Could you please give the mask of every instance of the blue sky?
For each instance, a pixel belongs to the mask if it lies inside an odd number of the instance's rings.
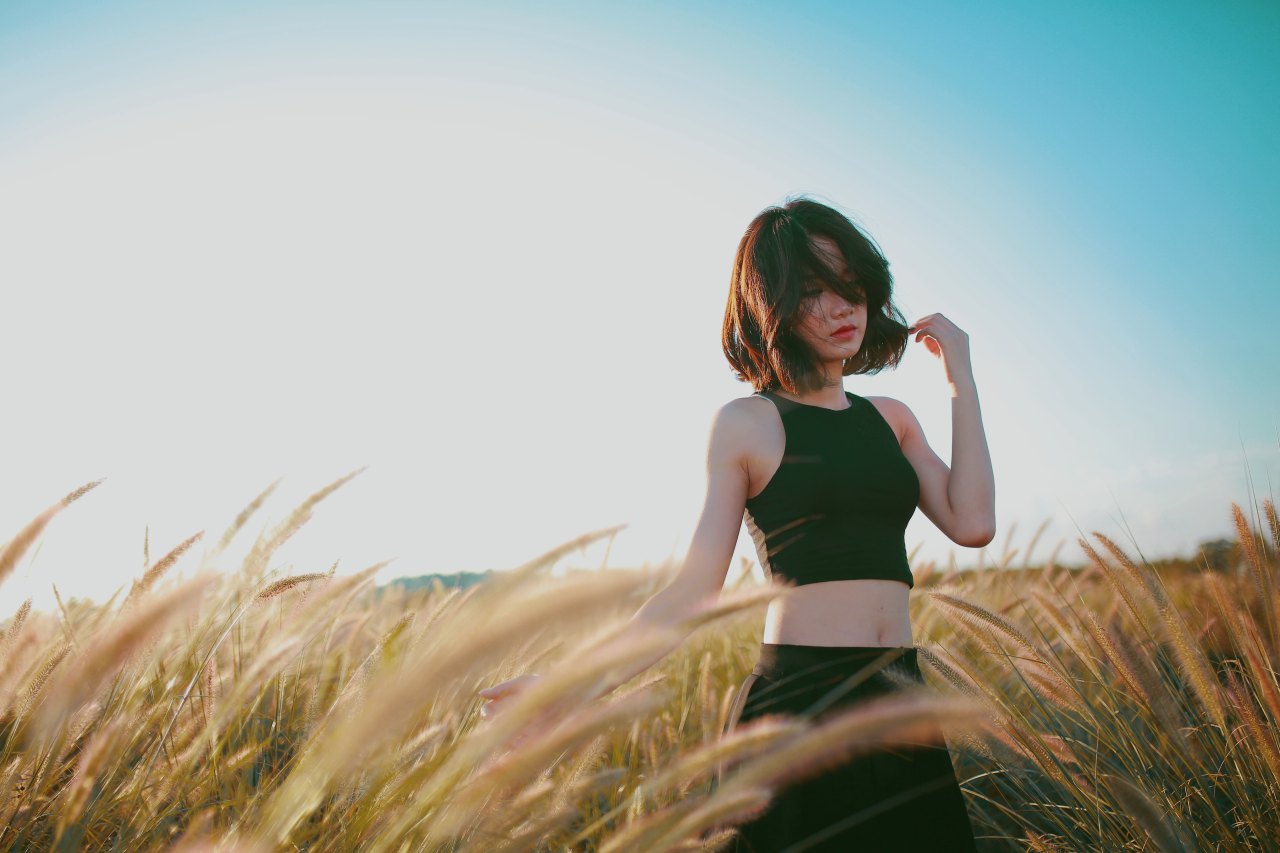
[[[103,595],[136,574],[144,528],[163,549],[206,527],[212,540],[256,491],[283,475],[270,517],[351,468],[370,465],[281,555],[282,568],[359,567],[395,555],[389,575],[511,565],[590,528],[629,523],[608,557],[616,565],[666,558],[687,543],[702,498],[701,459],[711,412],[748,388],[731,380],[717,341],[729,265],[741,229],[760,208],[804,192],[840,205],[886,249],[907,319],[941,311],[968,332],[997,477],[998,553],[1010,528],[1016,548],[1048,517],[1048,543],[1096,528],[1158,556],[1228,532],[1230,501],[1246,502],[1246,459],[1260,501],[1280,476],[1280,358],[1275,277],[1280,210],[1279,9],[1268,4],[774,4],[59,3],[0,5],[0,223],[13,242],[0,261],[11,319],[0,352],[15,409],[1,456],[0,530],[13,531],[61,493],[103,475],[109,482],[57,523],[0,597],[44,596],[49,585]],[[894,395],[913,407],[939,455],[950,458],[949,406],[939,364],[917,348],[896,372],[845,381],[854,393]],[[951,545],[918,513],[906,537],[926,557],[972,564],[977,553]]]

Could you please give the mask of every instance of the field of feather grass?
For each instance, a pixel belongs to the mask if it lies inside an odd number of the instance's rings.
[[[659,663],[602,698],[584,700],[646,642],[620,656],[603,643],[665,579],[663,571],[572,572],[553,578],[549,567],[617,528],[585,536],[467,590],[374,588],[375,566],[347,577],[325,572],[279,577],[272,554],[350,474],[318,492],[256,540],[240,566],[222,566],[220,557],[272,491],[257,496],[196,567],[185,567],[198,533],[150,564],[130,588],[103,605],[68,599],[52,614],[23,607],[0,623],[0,850],[257,850],[642,851],[716,849],[772,790],[830,757],[899,735],[927,718],[944,723],[982,850],[1264,850],[1280,848],[1280,603],[1276,596],[1278,517],[1270,500],[1250,518],[1232,503],[1239,559],[1225,570],[1153,568],[1098,532],[1078,540],[1080,566],[1030,560],[1040,530],[1024,549],[1005,548],[997,565],[963,573],[919,564],[912,604],[915,638],[932,692],[904,695],[815,723],[782,717],[757,719],[724,733],[733,695],[754,662],[764,606],[780,589],[755,586],[734,570],[719,604],[690,620],[688,638]],[[491,720],[480,720],[477,689],[529,670],[546,677]],[[42,512],[0,551],[1,583],[55,515],[94,488],[94,482]]]

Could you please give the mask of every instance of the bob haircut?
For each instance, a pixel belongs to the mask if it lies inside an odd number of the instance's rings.
[[[800,197],[762,211],[749,224],[735,255],[722,331],[722,347],[737,379],[751,383],[756,391],[779,389],[797,395],[821,389],[825,378],[813,352],[793,329],[801,314],[804,288],[818,280],[854,303],[867,302],[867,325],[859,352],[844,361],[842,375],[871,374],[898,364],[905,351],[908,335],[904,317],[892,301],[892,279],[886,259],[877,245],[845,216],[827,205]],[[827,237],[839,248],[846,262],[848,278],[837,277],[816,252],[810,240],[816,236]]]

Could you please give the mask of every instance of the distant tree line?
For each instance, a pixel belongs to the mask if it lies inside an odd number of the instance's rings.
[[[1241,566],[1243,558],[1239,543],[1234,539],[1219,538],[1199,542],[1196,547],[1196,555],[1190,558],[1180,557],[1161,558],[1147,561],[1155,571],[1170,574],[1199,571],[1206,568],[1213,571],[1224,572],[1236,571]],[[464,589],[482,581],[492,574],[494,569],[481,572],[464,571],[453,573],[437,573],[397,578],[385,584],[383,588],[397,586],[407,590],[415,590],[437,586],[441,589],[457,588]]]
[[[406,590],[413,590],[437,586],[441,588],[457,588],[464,589],[480,582],[492,574],[494,570],[488,570],[481,572],[474,572],[466,571],[454,573],[439,573],[397,578],[387,583],[384,587],[398,586]]]

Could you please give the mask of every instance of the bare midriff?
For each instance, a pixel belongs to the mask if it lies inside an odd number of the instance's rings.
[[[853,579],[813,583],[794,587],[770,603],[766,616],[763,638],[765,643],[831,646],[909,646],[913,645],[908,602],[910,590],[902,581],[875,579]]]

